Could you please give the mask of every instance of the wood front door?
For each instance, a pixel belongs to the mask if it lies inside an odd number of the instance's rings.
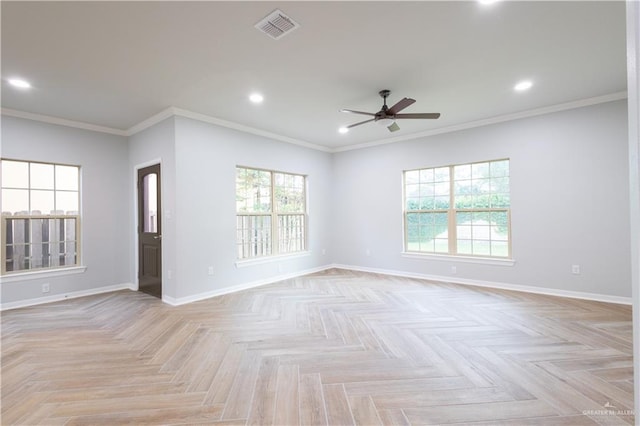
[[[161,298],[162,294],[162,253],[161,194],[161,183],[160,164],[147,167],[138,170],[138,274],[139,290]]]

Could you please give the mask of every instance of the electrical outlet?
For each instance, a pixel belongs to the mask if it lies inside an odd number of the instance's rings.
[[[46,293],[50,292],[50,285],[49,283],[45,283],[43,284],[42,285],[42,293]]]
[[[580,265],[573,265],[572,264],[571,269],[572,274],[580,274]]]
[[[326,255],[326,249],[322,249],[322,255]]]
[[[457,267],[455,266],[451,266],[451,272],[452,274],[456,274],[457,272]]]
[[[214,270],[213,266],[209,266],[208,269],[208,275],[214,275]]]
[[[167,277],[168,279],[172,279],[172,270],[167,270]]]

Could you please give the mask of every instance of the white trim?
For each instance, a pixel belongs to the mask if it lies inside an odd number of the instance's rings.
[[[4,283],[17,282],[37,279],[48,278],[84,273],[88,267],[84,266],[75,266],[73,267],[69,267],[50,269],[39,270],[16,273],[10,273],[0,277],[0,283]]]
[[[583,107],[625,99],[627,98],[627,92],[623,91],[610,94],[539,108],[511,114],[502,115],[486,119],[469,122],[406,135],[342,147],[334,148],[331,152],[335,153],[372,147],[410,140],[468,129],[531,117]]]
[[[463,130],[556,112],[620,100],[627,98],[627,91],[622,91],[614,93],[540,108],[449,126],[411,134],[341,147],[333,148],[293,138],[195,112],[174,107],[167,108],[156,114],[125,130],[118,129],[38,114],[5,108],[0,111],[2,115],[16,117],[65,126],[128,137],[148,128],[172,116],[179,116],[213,124],[232,129],[307,148],[330,153],[335,153],[366,148],[383,145]]]
[[[131,283],[124,283],[120,284],[79,291],[72,292],[25,300],[3,303],[0,304],[0,311],[20,308],[54,302],[75,298],[83,297],[105,293],[122,290],[133,290],[134,285]]]
[[[516,262],[514,259],[498,258],[476,257],[441,254],[406,252],[401,252],[402,257],[415,259],[440,261],[453,262],[468,263],[503,266],[514,266]]]
[[[356,266],[352,265],[334,264],[333,268],[373,273],[401,277],[423,279],[433,281],[465,285],[479,287],[491,288],[514,291],[536,294],[555,296],[569,298],[627,305],[631,305],[632,301],[631,297],[626,297],[571,291],[540,287],[513,284],[498,282],[485,281],[427,274]]]
[[[119,129],[71,120],[39,114],[32,113],[6,108],[2,108],[1,113],[2,115],[42,122],[52,124],[92,131],[116,135],[119,136],[128,136],[126,131]]]
[[[271,263],[285,261],[298,258],[310,256],[312,251],[304,251],[288,254],[284,254],[269,256],[264,256],[253,258],[238,260],[235,263],[236,268],[242,268],[255,265]]]
[[[268,138],[303,147],[325,152],[332,152],[334,151],[330,148],[301,140],[250,127],[245,125],[213,117],[203,114],[177,108],[173,108],[174,113],[175,115],[224,127]]]
[[[168,118],[175,116],[175,108],[169,107],[154,115],[131,127],[125,131],[126,136],[131,136],[155,125],[163,121]]]
[[[325,265],[325,266],[309,269],[287,274],[279,275],[264,279],[222,288],[190,296],[179,298],[174,298],[163,294],[162,301],[173,306],[178,306],[223,295],[251,289],[293,278],[323,271],[334,268],[334,265]]]

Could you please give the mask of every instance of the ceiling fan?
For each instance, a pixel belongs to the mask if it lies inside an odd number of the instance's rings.
[[[416,102],[414,99],[408,98],[403,98],[390,108],[386,105],[386,100],[390,93],[390,90],[380,90],[379,95],[383,98],[384,102],[382,108],[379,112],[373,113],[358,111],[347,109],[342,109],[341,112],[344,112],[372,116],[373,118],[344,127],[348,129],[373,121],[383,126],[387,127],[389,131],[393,132],[401,129],[395,121],[396,119],[436,119],[440,117],[440,113],[408,113],[400,114],[399,112]]]

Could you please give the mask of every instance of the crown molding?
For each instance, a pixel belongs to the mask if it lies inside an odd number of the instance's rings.
[[[130,137],[168,118],[178,116],[212,124],[271,139],[319,151],[330,153],[336,153],[367,148],[401,142],[494,124],[552,113],[620,100],[627,98],[627,91],[620,91],[615,93],[510,114],[502,115],[480,120],[430,130],[422,132],[341,147],[332,148],[289,137],[214,117],[208,115],[174,107],[169,107],[156,114],[125,130],[118,129],[44,115],[5,108],[0,109],[2,115],[26,119],[120,136]]]
[[[625,99],[627,98],[627,91],[616,92],[616,93],[584,99],[515,113],[497,116],[489,118],[430,130],[396,137],[342,147],[334,148],[331,152],[335,153],[367,148],[423,138],[431,136],[459,131],[494,124],[526,118],[599,104]]]
[[[128,136],[126,131],[119,129],[97,125],[45,115],[26,112],[2,107],[1,112],[2,115],[42,122],[52,124],[104,133],[120,136]]]
[[[197,113],[182,109],[174,108],[174,113],[175,115],[200,121],[256,135],[311,149],[326,152],[330,152],[334,151],[330,148],[305,141],[277,134],[247,126],[237,123],[224,120],[199,113]]]

